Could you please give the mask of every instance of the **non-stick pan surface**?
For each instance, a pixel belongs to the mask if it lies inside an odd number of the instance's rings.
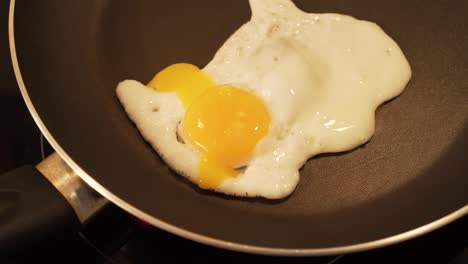
[[[146,82],[165,66],[178,62],[191,62],[204,67],[224,40],[250,16],[248,1],[169,1],[53,0],[35,1],[17,0],[12,3],[14,17],[10,22],[10,40],[17,76],[25,99],[36,121],[55,148],[89,184],[121,207],[157,226],[191,239],[226,248],[271,254],[327,254],[372,248],[404,240],[431,230],[467,213],[468,209],[468,161],[466,152],[468,140],[468,26],[466,18],[467,1],[382,1],[360,0],[353,1],[323,0],[295,1],[298,6],[309,12],[320,13],[324,12],[343,13],[378,23],[402,48],[412,67],[413,77],[402,95],[378,109],[376,116],[376,133],[371,142],[360,148],[344,154],[322,155],[311,159],[301,171],[301,180],[296,190],[289,198],[278,201],[232,198],[200,190],[169,169],[141,136],[124,112],[115,95],[115,88],[119,81],[131,78]]]

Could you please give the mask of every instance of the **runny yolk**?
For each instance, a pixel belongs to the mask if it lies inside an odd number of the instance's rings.
[[[198,149],[202,154],[198,170],[197,182],[200,187],[206,189],[213,188],[221,184],[226,178],[238,176],[239,172],[235,169],[246,164],[253,152],[259,140],[267,134],[269,128],[270,118],[268,111],[260,98],[253,94],[241,89],[228,85],[215,85],[211,79],[195,66],[188,64],[175,64],[158,73],[148,86],[160,91],[174,91],[187,109],[182,125],[183,137]]]
[[[186,63],[177,63],[165,68],[156,75],[147,86],[162,92],[175,92],[185,108],[187,108],[194,99],[204,93],[209,88],[215,85],[211,78],[194,65]]]
[[[183,131],[188,138],[203,154],[199,167],[198,183],[201,188],[211,188],[219,185],[225,178],[235,176],[239,173],[233,168],[242,166],[250,157],[258,141],[266,135],[269,127],[270,118],[266,108],[261,100],[253,94],[232,86],[222,85],[209,90],[193,102],[186,112],[183,122]]]

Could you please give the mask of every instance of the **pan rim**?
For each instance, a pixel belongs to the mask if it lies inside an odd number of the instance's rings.
[[[381,239],[360,243],[342,246],[319,248],[280,248],[260,246],[231,242],[200,234],[184,229],[163,221],[154,216],[150,215],[121,199],[103,186],[86,173],[61,147],[43,123],[34,106],[29,95],[21,73],[17,56],[16,49],[14,31],[14,22],[15,6],[16,0],[10,0],[8,27],[10,54],[13,67],[18,86],[24,101],[33,119],[41,132],[61,158],[77,173],[77,175],[91,187],[107,199],[124,210],[158,228],[187,239],[211,246],[240,252],[276,256],[320,256],[344,254],[369,250],[388,246],[415,238],[440,228],[468,214],[468,204],[447,215],[424,225],[410,230]]]

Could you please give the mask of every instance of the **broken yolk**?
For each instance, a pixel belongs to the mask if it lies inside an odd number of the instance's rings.
[[[269,127],[270,117],[262,101],[256,96],[246,91],[230,86],[224,85],[215,87],[196,99],[187,111],[183,123],[183,130],[189,141],[197,147],[203,154],[199,169],[198,184],[203,188],[209,188],[217,186],[227,177],[232,177],[238,174],[235,169],[246,164],[259,140],[265,136]]]
[[[175,92],[187,110],[182,123],[182,129],[184,138],[198,149],[202,154],[199,164],[197,182],[201,188],[209,189],[218,186],[227,178],[236,176],[240,173],[235,169],[246,164],[251,157],[257,144],[268,132],[270,120],[269,114],[262,100],[252,93],[230,85],[215,85],[211,78],[194,65],[188,64],[174,64],[157,74],[148,86],[160,91]]]

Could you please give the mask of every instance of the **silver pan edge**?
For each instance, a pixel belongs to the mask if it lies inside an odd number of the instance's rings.
[[[14,71],[20,91],[27,107],[35,122],[44,136],[62,159],[91,187],[103,196],[124,210],[141,219],[161,229],[179,236],[208,245],[221,248],[248,253],[277,256],[314,256],[337,255],[369,250],[383,247],[398,243],[418,237],[442,227],[468,214],[468,205],[467,205],[439,219],[427,224],[411,230],[395,235],[381,239],[367,242],[336,247],[316,248],[284,248],[262,247],[245,244],[235,243],[206,236],[189,231],[170,224],[161,220],[142,211],[118,197],[96,181],[84,171],[80,167],[61,147],[48,130],[39,116],[30,98],[21,74],[18,61],[15,44],[14,28],[15,0],[10,1],[8,28],[10,51]]]

